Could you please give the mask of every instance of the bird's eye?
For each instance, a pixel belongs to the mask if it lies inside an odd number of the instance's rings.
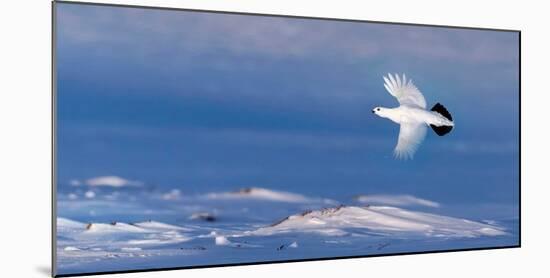
[[[380,111],[380,108],[377,108],[377,111]]]

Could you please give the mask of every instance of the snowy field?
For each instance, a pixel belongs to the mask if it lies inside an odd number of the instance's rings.
[[[135,269],[162,268],[335,257],[487,247],[509,246],[518,244],[518,219],[470,219],[445,215],[445,206],[433,201],[406,195],[365,195],[339,200],[252,187],[228,192],[211,192],[188,194],[177,189],[165,190],[146,188],[137,184],[133,186],[101,188],[77,186],[58,191],[57,246],[57,262],[58,274],[65,274],[102,271],[121,271]]]

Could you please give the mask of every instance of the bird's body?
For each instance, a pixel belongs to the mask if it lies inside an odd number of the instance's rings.
[[[424,97],[411,80],[407,80],[405,75],[401,78],[397,75],[393,76],[388,73],[388,78],[384,77],[385,82],[384,86],[391,95],[397,98],[400,104],[399,107],[393,108],[375,107],[372,112],[383,118],[386,118],[400,125],[399,139],[394,151],[395,156],[399,158],[412,158],[418,147],[425,136],[427,127],[430,126],[440,137],[450,132],[454,126],[452,117],[445,107],[438,103],[430,110],[426,110],[426,102]]]
[[[454,126],[454,123],[443,116],[437,112],[426,110],[418,107],[403,105],[395,108],[385,108],[384,114],[380,113],[378,115],[382,117],[387,118],[394,122],[398,124],[406,123],[410,124],[419,123],[424,123],[428,125],[443,126]]]

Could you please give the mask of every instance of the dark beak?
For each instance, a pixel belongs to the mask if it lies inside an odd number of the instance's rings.
[[[372,110],[372,113],[375,113],[375,110]]]

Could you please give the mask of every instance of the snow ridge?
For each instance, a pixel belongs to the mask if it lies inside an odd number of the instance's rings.
[[[466,237],[495,236],[507,234],[498,226],[456,218],[427,213],[413,211],[387,206],[367,206],[363,207],[353,206],[340,206],[313,211],[307,211],[303,213],[290,216],[269,226],[260,228],[256,230],[247,232],[248,235],[269,235],[294,232],[309,232],[337,236],[347,235],[350,229],[368,232],[375,232],[402,237],[418,236],[427,237]]]

